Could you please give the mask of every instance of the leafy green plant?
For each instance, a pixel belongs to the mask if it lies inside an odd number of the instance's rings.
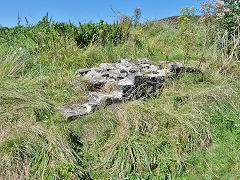
[[[183,43],[184,59],[184,63],[186,63],[190,58],[190,53],[194,46],[195,42],[195,36],[191,28],[194,22],[194,16],[195,12],[194,7],[189,8],[187,7],[181,10],[182,15],[178,17],[177,21],[180,26],[181,39],[182,45]]]
[[[223,29],[223,30],[227,30],[228,32],[232,34],[239,25],[240,7],[240,1],[238,0],[224,0],[225,4],[224,11],[223,10],[224,16],[224,17],[221,24]]]

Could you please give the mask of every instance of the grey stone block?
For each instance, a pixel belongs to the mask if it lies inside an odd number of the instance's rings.
[[[89,107],[87,104],[80,105],[78,104],[74,104],[69,107],[58,107],[57,110],[59,110],[60,113],[63,114],[64,117],[68,120],[72,120],[78,118],[78,117],[86,115],[90,113],[92,109],[90,105]]]
[[[118,91],[114,91],[109,94],[109,93],[94,92],[91,92],[89,95],[89,102],[91,103],[95,103],[101,105],[109,105],[113,103],[120,102],[122,98],[122,93]]]
[[[125,99],[126,100],[127,98],[131,98],[132,94],[133,96],[134,87],[135,89],[134,82],[134,81],[128,78],[127,78],[120,80],[118,83],[118,88],[121,93],[122,91],[123,96]]]

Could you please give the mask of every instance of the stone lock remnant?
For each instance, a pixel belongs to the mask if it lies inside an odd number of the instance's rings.
[[[105,106],[110,104],[124,101],[132,99],[136,99],[141,97],[145,97],[156,94],[159,89],[161,89],[168,80],[173,79],[174,75],[178,74],[184,71],[190,72],[194,72],[196,70],[192,67],[188,66],[183,66],[183,64],[179,62],[172,62],[167,64],[165,61],[159,61],[159,65],[155,65],[149,62],[149,60],[144,58],[138,58],[136,64],[130,60],[126,59],[121,59],[116,63],[101,63],[98,67],[89,69],[81,69],[76,72],[76,76],[80,76],[82,81],[88,82],[91,88],[94,92],[89,93],[88,101],[84,104],[74,104],[69,107],[58,107],[57,109],[69,120],[75,119],[81,116],[87,115],[95,109],[100,106]],[[110,92],[101,92],[101,88],[108,84],[114,86],[114,89]]]

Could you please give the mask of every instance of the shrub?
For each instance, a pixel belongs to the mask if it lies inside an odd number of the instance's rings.
[[[228,30],[226,31],[231,34],[236,33],[235,29],[239,26],[240,7],[240,1],[238,0],[224,0],[225,4],[224,13],[224,17],[221,24],[221,28],[224,30]]]
[[[132,22],[128,18],[124,16],[120,19],[120,23],[108,24],[101,20],[100,23],[84,23],[86,24],[79,23],[79,27],[75,25],[70,22],[68,23],[60,22],[56,22],[49,18],[47,13],[47,15],[35,25],[30,27],[18,26],[11,28],[0,28],[0,43],[6,43],[10,46],[16,45],[27,48],[32,52],[36,52],[47,50],[61,37],[68,39],[72,39],[80,48],[83,48],[90,45],[97,44],[104,46],[109,42],[114,43],[112,44],[116,45],[123,42],[127,40],[129,36],[129,30],[131,26]]]

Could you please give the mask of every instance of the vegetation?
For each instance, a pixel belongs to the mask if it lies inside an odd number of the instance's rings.
[[[225,16],[223,20],[222,27],[222,28],[226,30],[230,33],[235,33],[235,29],[238,27],[239,23],[239,19],[240,11],[239,6],[240,8],[240,1],[238,0],[239,1],[228,0],[224,0],[225,4],[226,4],[225,11],[224,10]]]
[[[132,25],[131,19],[123,15],[116,24],[111,25],[101,22],[97,24],[89,23],[76,26],[70,23],[57,23],[46,17],[35,26],[21,26],[0,29],[0,169],[1,179],[240,179],[240,172],[240,100],[240,68],[237,53],[239,48],[236,39],[224,37],[206,30],[206,24],[197,22],[184,26],[168,23],[154,22]],[[101,109],[88,116],[68,122],[56,111],[55,107],[84,101],[88,91],[84,85],[77,81],[74,75],[76,70],[80,68],[92,67],[103,62],[114,62],[119,58],[128,58],[134,60],[140,57],[145,57],[156,63],[160,60],[171,61],[181,61],[191,65],[199,66],[203,73],[193,74],[186,73],[177,78],[162,90],[156,98],[150,98],[127,102]],[[188,51],[181,37],[182,28],[186,28],[190,32],[194,34],[195,41]],[[182,14],[190,19],[189,14]],[[212,27],[221,28],[217,25]]]

